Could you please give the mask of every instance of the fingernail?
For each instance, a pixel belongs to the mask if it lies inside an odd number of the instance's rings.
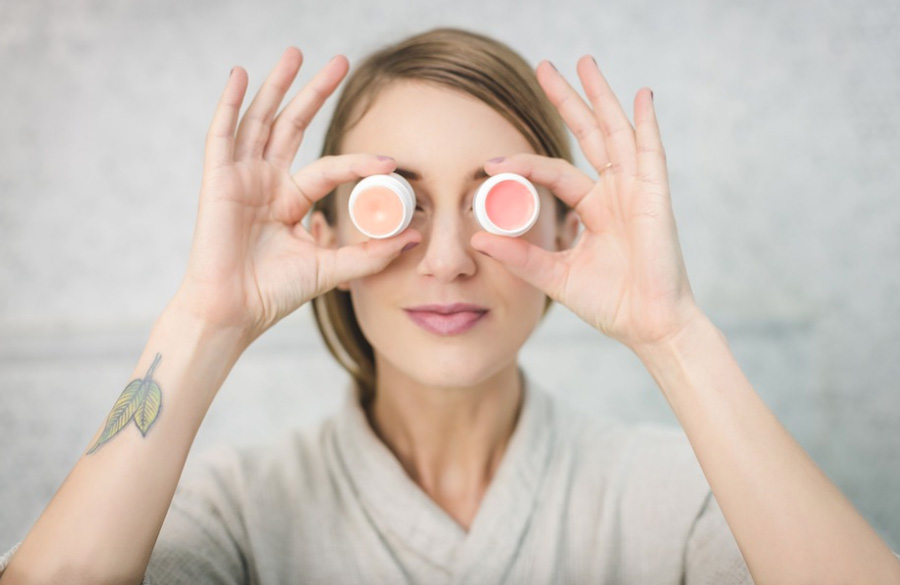
[[[488,162],[491,163],[497,163],[501,162],[505,160],[505,157],[494,157],[496,158],[489,159]]]
[[[394,160],[393,157],[388,156],[384,155],[377,155],[378,160],[384,161],[393,160]]]
[[[550,61],[549,60],[547,61],[554,70],[558,72],[558,70],[554,64]]]
[[[652,89],[650,91],[651,96],[651,100],[655,99],[654,98],[654,93]]]
[[[416,241],[418,242],[410,242],[404,246],[401,250],[401,253],[409,250],[418,246],[420,242]]]
[[[233,75],[235,68],[236,67],[233,67],[230,72],[229,74],[229,78]]]
[[[597,68],[599,69],[599,65],[596,60],[592,55],[591,58]]]

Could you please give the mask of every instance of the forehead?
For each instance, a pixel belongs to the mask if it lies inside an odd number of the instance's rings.
[[[400,80],[389,85],[379,93],[361,120],[347,132],[342,142],[342,153],[366,152],[393,156],[400,162],[421,167],[434,167],[442,162],[457,164],[474,161],[482,163],[489,158],[521,152],[534,153],[533,149],[523,135],[498,112],[474,97],[461,91],[416,81]]]

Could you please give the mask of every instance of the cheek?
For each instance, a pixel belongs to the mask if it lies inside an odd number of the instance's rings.
[[[386,313],[383,304],[385,300],[386,288],[376,275],[354,280],[349,283],[349,290],[354,311],[357,322],[364,336],[371,342],[375,333],[384,328],[380,323]]]
[[[556,207],[556,198],[539,189],[541,209],[537,220],[532,228],[525,234],[521,236],[531,243],[548,250],[553,250],[556,246],[555,242],[557,234]]]
[[[491,287],[502,304],[504,314],[503,319],[507,321],[512,329],[529,329],[535,326],[543,314],[546,296],[542,291],[514,275],[493,260],[486,259],[485,274]],[[537,244],[540,242],[531,242]]]
[[[335,221],[336,226],[337,242],[339,246],[349,245],[359,243],[369,239],[356,228],[351,221],[349,214],[348,206],[349,198],[349,189],[345,190],[339,188],[336,196]]]
[[[339,213],[336,221],[337,229],[337,239],[339,246],[359,243],[366,239],[366,236],[357,230],[350,220],[346,213]]]

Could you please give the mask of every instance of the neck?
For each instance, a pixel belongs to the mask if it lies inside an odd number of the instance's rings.
[[[473,387],[447,387],[423,385],[400,375],[387,364],[378,364],[375,397],[366,415],[374,431],[397,458],[408,474],[432,499],[467,529],[474,517],[481,500],[502,458],[517,421],[523,398],[522,382],[516,363]]]

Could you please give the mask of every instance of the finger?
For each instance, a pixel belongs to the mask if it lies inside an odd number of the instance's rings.
[[[557,108],[565,123],[575,136],[588,162],[597,170],[604,168],[610,160],[604,136],[599,122],[595,114],[567,81],[549,61],[544,61],[538,65],[536,72],[537,79],[553,105]]]
[[[470,243],[473,248],[500,262],[514,275],[542,291],[555,300],[560,300],[566,272],[565,266],[560,260],[562,252],[551,252],[520,238],[511,238],[480,231],[472,236]]]
[[[207,134],[205,150],[205,166],[214,167],[230,163],[233,159],[234,153],[234,136],[241,105],[247,88],[248,77],[245,71],[239,67],[234,67],[231,72],[225,87],[217,105]]]
[[[587,229],[595,231],[600,228],[600,207],[591,198],[595,181],[566,160],[527,153],[521,153],[506,157],[498,162],[487,161],[484,166],[486,172],[490,175],[506,172],[512,172],[523,176],[535,183],[545,187],[576,211]]]
[[[320,259],[320,269],[318,288],[321,294],[335,288],[338,284],[377,273],[386,267],[404,252],[421,243],[422,236],[417,230],[410,228],[393,237],[385,239],[372,239],[361,243],[348,245],[335,249],[322,249]]]
[[[296,95],[275,119],[272,128],[271,137],[265,148],[263,157],[289,169],[300,145],[305,131],[311,121],[326,100],[331,95],[347,73],[349,64],[344,56],[337,56],[315,75],[311,81]]]
[[[643,89],[638,92],[634,102],[637,148],[637,177],[651,191],[658,194],[669,195],[666,157],[661,138],[653,101],[653,92],[648,89]]]
[[[287,221],[296,220],[305,216],[313,204],[342,184],[375,174],[388,174],[396,168],[396,162],[392,157],[363,153],[327,156],[318,159],[292,176],[297,189],[288,199],[277,200],[277,204]]]
[[[578,62],[577,71],[586,95],[591,103],[606,138],[605,142],[613,165],[613,172],[628,175],[634,172],[635,142],[634,130],[618,100],[600,71],[596,61],[586,54]]]
[[[237,133],[235,159],[261,156],[270,133],[272,121],[279,106],[297,74],[302,62],[302,55],[298,48],[290,47],[284,53],[257,93],[240,122]]]

